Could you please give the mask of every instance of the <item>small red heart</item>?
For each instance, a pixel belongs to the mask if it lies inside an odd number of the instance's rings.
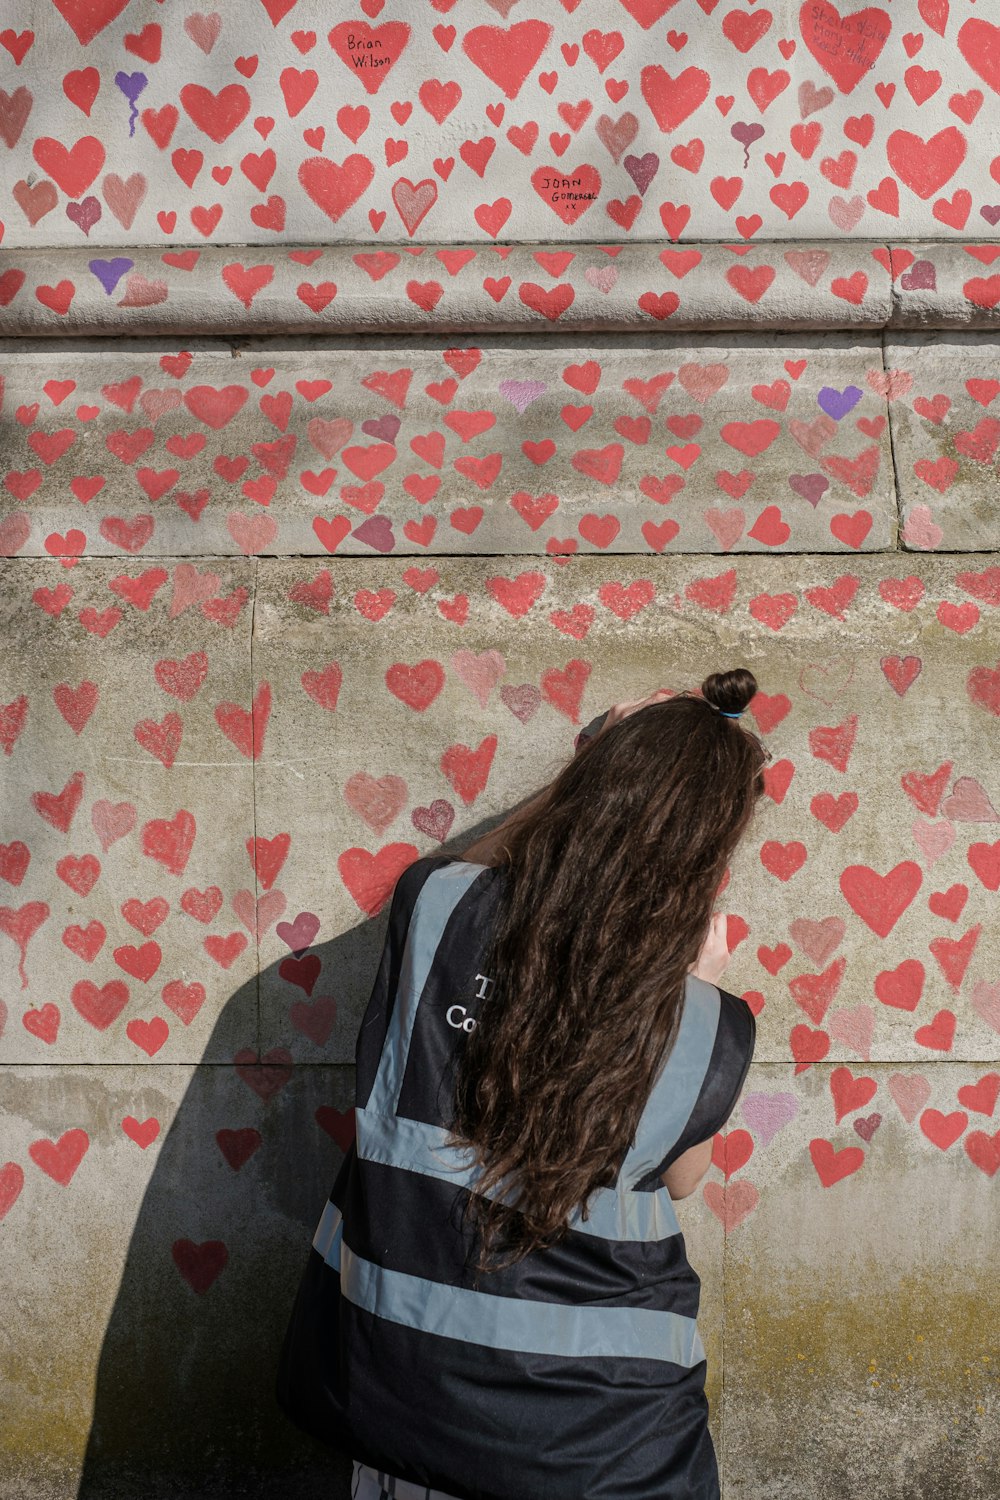
[[[121,1125],[124,1133],[144,1150],[156,1139],[160,1131],[160,1122],[154,1117],[141,1121],[130,1115],[122,1120]]]

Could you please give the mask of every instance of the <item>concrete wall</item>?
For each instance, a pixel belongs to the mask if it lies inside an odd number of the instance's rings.
[[[1000,26],[972,0],[894,0],[862,9],[724,0],[407,7],[396,14],[292,0],[220,0],[211,14],[145,0],[0,2],[0,765],[0,1388],[0,1495],[5,1500],[345,1495],[343,1464],[290,1429],[271,1401],[276,1351],[315,1224],[351,1129],[353,1049],[398,872],[421,853],[458,850],[559,769],[581,724],[614,702],[745,662],[762,684],[750,716],[774,752],[765,798],[724,893],[733,958],[727,980],[758,1012],[758,1049],[744,1095],[701,1191],[679,1207],[691,1259],[701,1273],[712,1421],[727,1500],[996,1500],[1000,1470],[997,1281],[1000,1058],[1000,513],[997,474]]]

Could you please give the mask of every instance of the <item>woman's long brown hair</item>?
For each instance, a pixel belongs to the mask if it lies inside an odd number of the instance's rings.
[[[708,676],[699,690],[649,705],[584,743],[554,781],[537,809],[507,836],[499,864],[504,884],[487,951],[485,971],[494,979],[457,1068],[453,1139],[472,1145],[483,1173],[465,1208],[478,1233],[480,1269],[506,1265],[564,1235],[568,1215],[600,1188],[613,1186],[656,1078],[677,1035],[687,972],[698,958],[726,869],[764,791],[763,766],[770,757],[761,741],[738,720],[721,716],[744,709],[758,689],[752,672],[741,668]]]

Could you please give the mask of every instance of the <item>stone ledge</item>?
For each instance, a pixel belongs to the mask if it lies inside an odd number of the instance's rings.
[[[56,248],[9,252],[0,267],[0,334],[15,338],[55,335],[208,335],[215,336],[408,333],[597,332],[613,333],[868,330],[893,329],[994,329],[1000,322],[999,246],[917,241],[903,246],[832,240],[800,242],[608,245],[388,246],[301,246],[270,253],[261,246],[178,246],[163,252],[146,245],[115,251]]]
[[[1000,245],[916,242],[908,246],[833,241],[812,243],[511,245],[448,247],[305,246],[269,252],[260,246],[134,247],[114,252],[60,247],[9,252],[0,271],[0,336],[129,334],[237,336],[398,332],[475,333],[522,329],[578,332],[795,331],[993,328],[1000,322],[1000,272],[992,274]]]
[[[140,333],[238,335],[277,333],[501,332],[508,328],[570,331],[879,329],[887,325],[891,310],[889,251],[881,247],[881,263],[867,244],[740,245],[596,244],[573,246],[555,244],[484,247],[342,246],[285,248],[269,253],[260,246],[133,248],[117,252],[59,248],[13,252],[0,280],[0,333],[10,335]]]

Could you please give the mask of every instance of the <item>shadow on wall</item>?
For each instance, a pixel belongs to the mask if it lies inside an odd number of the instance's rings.
[[[92,1423],[77,1500],[208,1500],[217,1496],[292,1497],[296,1500],[348,1500],[351,1461],[298,1432],[275,1404],[274,1387],[281,1342],[316,1225],[343,1154],[331,1136],[344,1139],[354,1098],[353,1068],[321,1061],[289,1067],[278,1062],[242,1074],[228,1063],[204,1063],[194,1070],[160,1150],[137,1218],[98,1366]],[[371,993],[388,924],[389,900],[377,916],[308,951],[321,959],[323,984],[336,993],[341,1013],[362,1014]],[[456,855],[502,820],[504,813],[468,830],[433,852]],[[229,1006],[255,1004],[246,985],[231,996],[216,1022],[217,1035]],[[276,964],[260,976],[278,980]]]

